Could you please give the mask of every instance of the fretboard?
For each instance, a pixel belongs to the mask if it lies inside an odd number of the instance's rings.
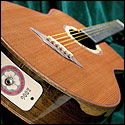
[[[124,30],[124,24],[119,20],[113,20],[115,21],[111,21],[107,23],[100,24],[86,28],[87,29],[82,29],[81,31],[88,35],[93,41],[97,44],[101,41],[107,38],[108,37],[113,35],[123,30]]]

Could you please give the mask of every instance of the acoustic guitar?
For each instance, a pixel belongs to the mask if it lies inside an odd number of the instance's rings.
[[[120,31],[124,30],[124,25],[120,20],[116,20],[101,24],[89,27],[84,26],[71,17],[60,11],[52,8],[48,14],[43,14],[15,4],[7,2],[1,2],[1,74],[1,104],[18,117],[30,124],[84,124],[99,123],[111,114],[120,102],[121,98],[120,90],[115,75],[117,73],[122,74],[124,70],[124,60],[105,42],[102,40]]]

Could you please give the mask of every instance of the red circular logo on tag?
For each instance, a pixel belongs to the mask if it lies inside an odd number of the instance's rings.
[[[1,89],[5,94],[10,95],[16,95],[20,93],[24,88],[25,83],[23,74],[22,74],[20,70],[13,66],[6,66],[2,68],[1,71]],[[5,84],[6,79],[9,78],[10,76],[13,80],[13,84],[11,85],[9,85]]]

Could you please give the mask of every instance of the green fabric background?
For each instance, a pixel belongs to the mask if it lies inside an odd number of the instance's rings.
[[[55,8],[60,10],[71,16],[86,26],[90,26],[101,23],[109,21],[116,19],[118,19],[122,21],[124,24],[124,1],[9,1],[23,6],[24,6],[43,13],[48,13],[48,12],[51,8]],[[124,81],[124,76],[122,77],[118,77],[119,81],[120,81],[119,84],[122,94],[122,100],[120,104],[112,114],[103,124],[124,124],[124,101],[123,103],[124,95],[123,85]],[[112,37],[109,37],[106,41],[124,60],[124,36],[123,31]],[[2,120],[1,118],[1,123],[3,123]]]

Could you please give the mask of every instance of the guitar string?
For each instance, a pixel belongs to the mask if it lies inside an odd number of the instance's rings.
[[[77,40],[74,41],[63,45],[64,46],[66,46],[76,43],[76,41],[78,41],[78,42],[85,39],[90,38],[88,36],[83,38],[82,38],[78,40]],[[100,33],[100,32],[95,33],[97,34],[92,35],[90,36],[94,36]],[[108,29],[106,28],[101,32],[103,32]],[[71,39],[70,38],[70,40],[71,40]]]
[[[61,33],[52,35],[51,34],[52,37],[64,34],[66,34],[66,32]],[[101,25],[102,24],[98,24],[93,26],[87,27],[83,28],[85,29],[90,28],[92,27]],[[103,23],[102,25],[108,23],[110,22],[105,22],[107,23]],[[80,30],[84,29],[82,28],[83,29],[78,29]],[[112,22],[112,21],[111,20],[111,22]],[[89,32],[89,29],[88,30]],[[77,30],[76,29],[76,31],[77,31]],[[87,30],[86,29],[86,31],[87,31]]]
[[[88,36],[83,38],[82,38],[78,40],[73,41],[73,42],[68,43],[63,46],[67,46],[72,44],[77,42],[75,42],[75,41],[79,41],[78,42],[85,39],[90,38]],[[90,36],[94,36],[100,33],[98,32],[95,34]],[[105,29],[101,32],[103,32],[108,29]]]
[[[100,30],[100,29],[92,31],[93,32],[88,33],[88,35],[89,35],[95,32],[105,30],[110,28],[111,27],[106,28],[105,26],[104,28]],[[61,41],[60,43],[63,43],[68,41],[72,39],[70,37],[69,39]],[[87,35],[85,34],[81,35],[78,36],[73,38],[77,38]],[[75,33],[71,35],[81,34],[83,32],[78,32],[80,33]],[[64,37],[59,38],[61,39],[69,37],[68,35]],[[54,40],[58,40],[60,39],[56,39]]]
[[[63,43],[66,42],[72,39],[70,38],[66,40],[62,41],[60,43]],[[105,27],[107,27],[108,26],[108,28],[110,28],[109,25],[105,26],[103,29],[105,29]],[[78,36],[73,38],[81,37],[81,36]],[[94,33],[95,31],[99,31],[99,30],[94,30]],[[76,33],[71,35],[75,35]],[[90,32],[89,34],[93,32]],[[88,38],[88,37],[85,37],[85,38]],[[103,30],[101,29],[100,31]],[[81,33],[79,33],[80,35]],[[84,36],[85,34],[84,35],[81,35]],[[78,34],[78,33],[77,34]],[[68,37],[69,37],[69,36]],[[57,40],[57,39],[56,40]]]
[[[68,39],[60,42],[61,43],[62,43],[72,40],[71,38]],[[103,30],[101,31],[102,30],[97,30],[100,31],[102,32],[103,31],[103,32],[111,27],[107,27],[109,28],[103,28]],[[89,36],[85,37],[79,40],[81,40],[86,39],[90,37],[87,37]],[[74,43],[75,42],[72,42],[68,43],[65,45],[64,46],[68,45],[69,44],[70,46],[70,43]],[[91,36],[94,36],[99,33],[101,32],[98,32],[95,34]],[[90,33],[87,35],[91,34],[93,33]],[[75,36],[74,38],[76,38]],[[77,41],[79,41],[78,39]]]
[[[63,44],[61,43],[67,42],[73,39],[69,38],[69,39],[61,41],[60,43]],[[80,37],[81,36],[85,36],[86,34],[82,35],[78,36]],[[79,37],[75,37],[73,38],[77,38]],[[88,36],[90,34],[89,32]],[[87,36],[87,38],[88,38],[88,37]]]
[[[115,20],[107,22],[106,23],[98,24],[88,27],[83,28],[85,29],[97,26],[105,24],[107,24],[117,21]],[[66,34],[66,32],[62,32],[64,33],[60,33],[52,35],[51,36],[53,37],[64,34]],[[84,29],[82,28],[83,29],[78,29],[80,30]],[[89,32],[89,29],[88,30]],[[86,29],[86,31],[87,31],[87,30]]]
[[[70,36],[66,35],[65,36],[57,38],[55,39],[58,40],[63,39],[68,37]],[[82,33],[80,32],[76,33],[72,34],[73,35],[77,35]],[[77,30],[70,31],[70,33],[81,30],[79,29]],[[91,29],[93,30],[96,31],[98,31],[93,29],[99,29],[95,27],[95,28]],[[104,27],[108,27],[107,26],[109,27],[110,26],[108,25]],[[90,31],[92,30],[84,30],[86,31]],[[82,36],[86,36],[84,35],[86,34],[82,35]],[[94,31],[90,32],[92,33]],[[79,35],[78,37],[80,37]],[[112,23],[112,25],[113,25],[113,24]]]

